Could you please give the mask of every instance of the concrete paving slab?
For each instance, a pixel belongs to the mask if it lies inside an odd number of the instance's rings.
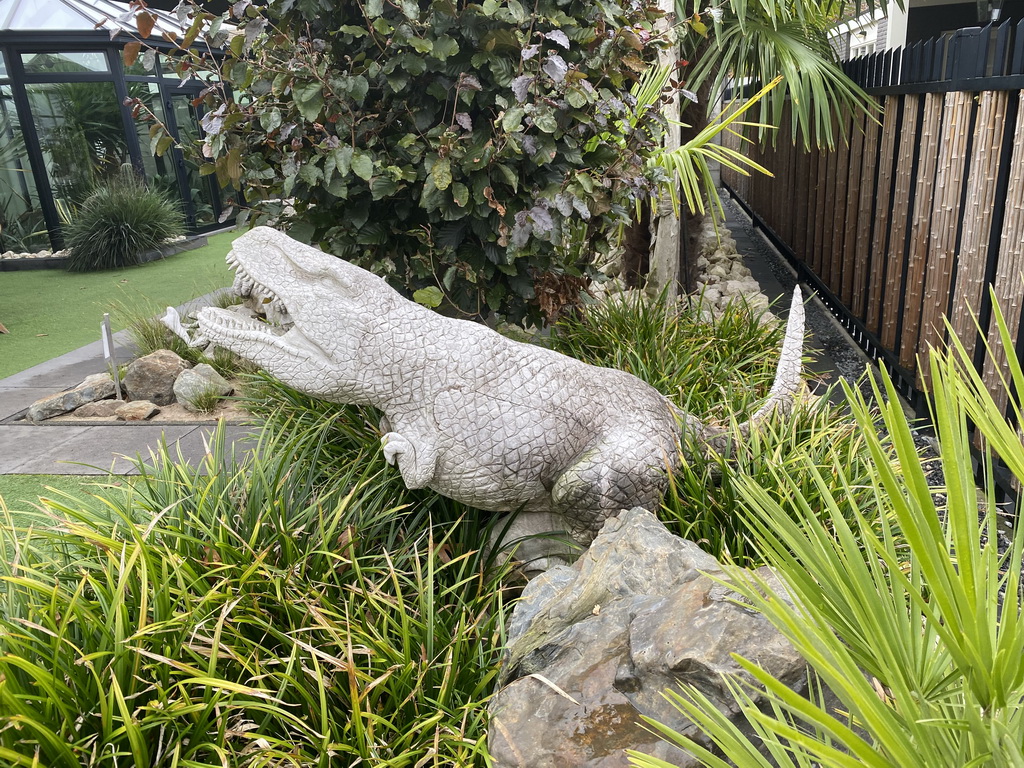
[[[7,426],[0,427],[0,444],[12,445],[24,457],[9,469],[0,465],[3,473],[92,475],[115,474],[137,474],[137,469],[132,459],[139,455],[147,459],[151,448],[155,449],[162,437],[170,446],[182,440],[198,428],[194,425],[141,426],[133,425],[53,426]]]

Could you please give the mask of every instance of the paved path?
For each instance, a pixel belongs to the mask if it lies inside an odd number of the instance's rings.
[[[137,470],[130,459],[139,456],[148,458],[164,438],[174,456],[179,449],[183,458],[194,464],[201,460],[205,452],[205,439],[212,431],[213,425],[128,423],[111,425],[32,424],[16,418],[34,401],[80,383],[86,376],[107,370],[98,341],[0,381],[0,474],[70,474],[81,475],[136,474]],[[231,425],[227,427],[227,437],[244,449],[251,427]],[[130,360],[132,355],[125,332],[114,336],[118,360]]]

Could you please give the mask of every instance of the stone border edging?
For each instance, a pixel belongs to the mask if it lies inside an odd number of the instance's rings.
[[[65,269],[67,261],[66,257],[46,257],[42,258],[20,258],[0,259],[0,272],[51,269]],[[208,235],[197,235],[185,240],[168,244],[147,252],[140,257],[140,265],[161,259],[183,252],[197,249],[208,244]]]

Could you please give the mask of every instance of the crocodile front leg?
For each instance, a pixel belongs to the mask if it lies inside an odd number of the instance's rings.
[[[388,431],[382,436],[381,441],[386,462],[391,466],[397,465],[406,486],[411,489],[424,488],[436,475],[438,451],[436,442],[413,433],[403,433]]]

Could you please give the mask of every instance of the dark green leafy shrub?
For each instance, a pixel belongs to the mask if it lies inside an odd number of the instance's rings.
[[[151,189],[133,173],[122,173],[117,178],[100,184],[83,203],[78,214],[65,229],[65,243],[69,251],[67,266],[68,271],[83,272],[119,268],[139,264],[141,256],[147,251],[157,247],[169,238],[184,234],[184,219],[178,207],[161,193]]]
[[[598,2],[487,0],[481,3],[313,0],[256,6],[244,0],[232,5],[233,20],[244,33],[231,39],[221,75],[236,91],[230,94],[213,82],[206,95],[206,172],[241,186],[258,207],[257,222],[280,221],[295,235],[386,276],[393,284],[429,304],[477,317],[498,311],[514,321],[541,317],[534,287],[539,280],[565,277],[578,280],[652,186],[644,154],[663,124],[659,108],[634,113],[630,87],[668,39],[655,25],[662,14],[651,4],[621,0]],[[227,44],[221,21],[194,9],[191,40],[203,33],[212,43]],[[171,140],[154,125],[155,148],[166,149]],[[184,55],[180,65],[183,75],[200,66]]]

